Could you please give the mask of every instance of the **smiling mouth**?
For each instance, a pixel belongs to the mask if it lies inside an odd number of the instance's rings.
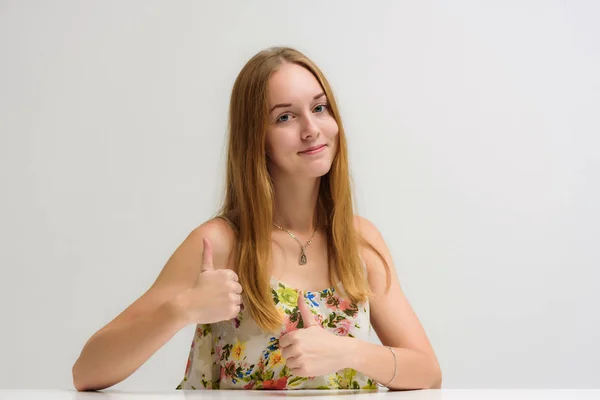
[[[316,148],[309,150],[300,152],[300,154],[313,154],[322,151],[326,146],[327,145],[323,145]]]

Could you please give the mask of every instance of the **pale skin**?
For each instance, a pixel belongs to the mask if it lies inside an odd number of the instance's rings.
[[[189,324],[210,323],[233,318],[240,310],[242,288],[239,284],[232,257],[236,236],[228,224],[220,219],[213,219],[196,228],[174,252],[149,290],[89,339],[73,367],[73,381],[77,390],[100,390],[114,385],[131,375],[180,330]],[[370,299],[371,323],[383,345],[378,345],[352,338],[337,336],[318,326],[305,303],[298,301],[305,328],[281,336],[282,355],[292,373],[301,376],[315,376],[328,374],[343,368],[353,368],[382,383],[388,383],[393,373],[393,357],[387,346],[391,346],[396,350],[398,371],[394,380],[387,385],[391,389],[441,388],[441,371],[435,354],[424,330],[401,289],[388,247],[376,227],[367,219],[355,216],[355,227],[384,257],[391,269],[392,283],[387,293],[385,266],[371,249],[361,247],[360,252],[367,267],[369,285],[375,296]],[[275,192],[274,221],[293,232],[304,244],[314,231],[314,214],[320,178],[328,171],[337,150],[338,126],[326,107],[327,100],[317,80],[306,69],[285,63],[271,78],[268,89],[269,108],[283,104],[270,112],[267,139],[268,168],[273,180]],[[306,250],[308,263],[300,268],[298,264],[299,246],[287,233],[274,228],[272,232],[273,248],[270,270],[272,275],[291,286],[306,291],[319,290],[330,286],[327,251],[324,233],[317,229],[312,243]],[[324,143],[325,148],[316,154],[308,155],[299,152]]]

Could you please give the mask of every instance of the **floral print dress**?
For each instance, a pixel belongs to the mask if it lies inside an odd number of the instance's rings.
[[[277,307],[285,312],[284,322],[277,334],[266,333],[256,324],[243,304],[237,318],[212,324],[198,324],[192,342],[184,377],[176,389],[377,389],[375,381],[352,369],[346,368],[325,376],[303,377],[293,375],[287,367],[279,346],[279,338],[286,333],[302,327],[302,320],[297,306],[299,291],[273,278],[270,283],[273,299]],[[370,331],[369,308],[368,302],[356,304],[331,288],[320,291],[305,292],[304,300],[323,328],[336,335],[352,337],[367,340]],[[341,284],[337,286],[343,291]]]

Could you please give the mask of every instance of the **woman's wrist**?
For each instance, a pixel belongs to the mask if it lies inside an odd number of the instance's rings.
[[[357,356],[356,358],[357,351],[357,347],[360,343],[358,339],[346,336],[342,336],[344,337],[339,337],[340,341],[340,361],[342,365],[342,368],[348,368],[357,369]]]
[[[187,293],[189,292],[186,290],[165,303],[164,305],[168,312],[175,321],[181,325],[186,326],[194,322],[198,318],[194,318],[189,311],[188,300]]]

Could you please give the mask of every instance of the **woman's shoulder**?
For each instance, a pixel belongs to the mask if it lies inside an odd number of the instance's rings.
[[[388,247],[383,238],[382,234],[373,222],[366,218],[355,214],[354,219],[354,226],[357,233],[364,241],[364,243],[359,242],[359,251],[362,258],[366,265],[368,276],[375,274],[379,275],[383,274],[385,277],[386,271],[391,264],[391,255]],[[387,268],[381,260],[380,255],[383,257],[388,265]]]
[[[212,245],[213,259],[215,268],[228,268],[233,269],[231,263],[233,253],[236,247],[237,237],[234,228],[227,219],[217,216],[206,221],[197,227],[190,233],[190,237],[195,237],[200,243],[203,238],[208,239]]]
[[[372,245],[383,240],[380,232],[373,222],[366,218],[362,216],[358,215],[354,215],[354,226],[355,230],[358,234],[361,237]]]

